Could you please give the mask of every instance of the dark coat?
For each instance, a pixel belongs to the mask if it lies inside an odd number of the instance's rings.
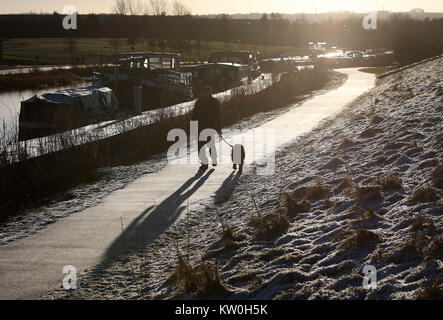
[[[196,101],[193,112],[192,120],[198,120],[198,127],[199,131],[208,128],[214,129],[218,132],[222,131],[221,130],[221,110],[219,101],[211,96],[207,96],[199,99]]]

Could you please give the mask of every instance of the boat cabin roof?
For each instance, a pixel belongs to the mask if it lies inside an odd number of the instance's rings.
[[[62,104],[69,103],[75,98],[81,97],[82,98],[101,93],[102,94],[112,94],[113,90],[107,87],[91,86],[82,87],[59,90],[54,92],[50,92],[36,95],[26,100],[22,101],[22,104],[32,104],[38,101],[43,101],[47,103],[55,103]]]
[[[199,65],[194,67],[194,70],[208,69],[215,68],[238,68],[243,66],[242,64],[225,62],[220,62],[218,63],[210,63]]]
[[[168,53],[148,52],[132,52],[130,53],[123,53],[118,55],[119,60],[137,59],[156,58],[176,58],[176,59],[181,57],[180,54],[174,53]]]

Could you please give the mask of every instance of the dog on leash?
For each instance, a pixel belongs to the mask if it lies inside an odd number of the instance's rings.
[[[232,146],[231,155],[231,159],[233,163],[233,169],[236,170],[238,164],[239,169],[239,173],[241,173],[243,169],[244,162],[245,156],[245,150],[242,144],[234,144],[236,145]]]

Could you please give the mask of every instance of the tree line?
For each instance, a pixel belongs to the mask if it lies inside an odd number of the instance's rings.
[[[147,1],[135,0],[116,0],[113,9],[114,14],[129,15],[155,15],[159,16],[162,15],[164,16],[168,14],[176,16],[180,16],[191,15],[191,11],[188,6],[179,0],[175,0],[170,3],[168,0],[151,0]]]

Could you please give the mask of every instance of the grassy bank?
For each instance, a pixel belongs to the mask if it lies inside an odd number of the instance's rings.
[[[443,181],[441,116],[443,91],[440,87],[442,59],[417,66],[380,80],[377,86],[355,100],[335,117],[329,119],[278,154],[274,174],[266,176],[251,175],[242,178],[231,198],[219,206],[209,206],[194,215],[200,219],[192,232],[193,218],[189,218],[177,234],[178,249],[172,250],[170,257],[177,256],[177,264],[167,273],[173,275],[159,284],[152,281],[154,268],[146,268],[150,278],[142,293],[150,293],[149,299],[252,299],[319,300],[326,299],[379,300],[412,299],[437,300],[443,297],[443,275],[441,266],[443,255],[442,219],[443,205]],[[374,291],[361,288],[365,264],[376,266],[377,274],[383,274],[388,281],[380,281]],[[147,248],[145,252],[151,260],[163,259],[168,254],[156,243],[155,248]],[[185,242],[186,237],[199,239],[190,244]],[[125,257],[128,266],[138,260]],[[170,294],[164,294],[163,283],[170,288]],[[214,222],[211,230],[207,221],[212,218]],[[214,268],[208,271],[207,264],[213,264]],[[203,238],[202,225],[208,237]],[[202,222],[203,215],[209,219]]]
[[[0,157],[0,194],[2,198],[7,200],[0,204],[0,220],[4,220],[8,217],[19,213],[69,189],[73,186],[93,180],[97,169],[101,167],[135,163],[167,150],[171,143],[166,141],[165,137],[171,129],[179,127],[186,127],[190,119],[190,114],[169,119],[168,114],[163,114],[157,123],[126,132],[122,127],[122,133],[116,136],[95,142],[86,143],[78,147],[72,147],[76,142],[76,137],[64,136],[59,137],[64,141],[56,141],[57,145],[61,143],[66,147],[64,151],[55,152],[37,158],[27,159],[23,150],[15,150],[21,154],[23,161],[13,164],[9,163],[4,157]],[[317,89],[321,89],[332,80],[336,80],[336,75],[327,71],[305,70],[285,75],[265,90],[247,95],[240,90],[230,99],[222,103],[223,127],[232,124],[241,119],[253,114],[283,107],[295,101],[296,97]],[[51,144],[40,146],[50,152]]]
[[[81,81],[81,77],[90,76],[92,75],[92,68],[80,68],[69,70],[57,69],[49,71],[41,71],[37,69],[27,73],[21,73],[0,75],[0,92],[29,89],[42,89],[50,87],[58,87],[71,85]]]
[[[391,71],[395,69],[397,67],[391,66],[387,66],[383,67],[377,67],[363,68],[358,70],[362,72],[371,73],[377,75],[385,73],[389,71]]]

